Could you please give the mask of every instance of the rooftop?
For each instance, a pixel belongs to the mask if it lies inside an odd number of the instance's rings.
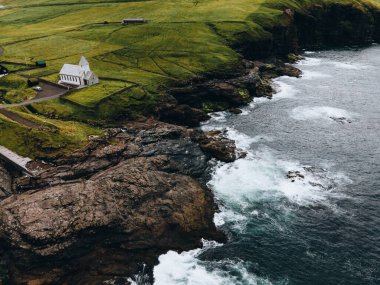
[[[60,72],[60,74],[75,76],[79,76],[79,77],[83,74],[84,70],[78,65],[68,64],[64,64]]]

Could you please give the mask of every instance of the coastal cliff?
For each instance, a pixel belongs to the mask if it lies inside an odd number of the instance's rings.
[[[298,54],[305,49],[319,49],[353,47],[367,46],[373,43],[380,42],[380,11],[372,6],[364,7],[349,3],[311,4],[298,11],[288,8],[283,8],[283,13],[279,16],[281,24],[268,27],[266,36],[256,39],[245,33],[239,34],[229,45],[243,56],[242,64],[233,77],[216,79],[219,75],[213,75],[191,81],[168,90],[165,103],[160,106],[158,114],[161,120],[193,126],[197,126],[202,121],[207,119],[207,112],[234,109],[251,101],[253,97],[271,97],[273,93],[270,79],[280,76],[301,76],[299,70],[285,63],[294,62],[300,58]]]
[[[121,284],[127,283],[123,277],[137,273],[145,263],[151,280],[151,270],[157,261],[157,256],[171,249],[186,250],[200,246],[201,238],[224,241],[225,237],[214,227],[213,216],[217,208],[211,192],[204,184],[210,160],[217,159],[226,162],[234,161],[239,155],[233,142],[224,138],[221,132],[204,133],[187,127],[195,127],[208,118],[207,112],[225,110],[239,112],[237,108],[249,102],[254,97],[271,97],[273,92],[270,79],[280,75],[301,76],[300,72],[285,63],[297,59],[296,54],[304,48],[342,47],[348,45],[367,45],[380,39],[380,13],[374,9],[364,10],[353,5],[312,5],[299,12],[284,6],[281,24],[267,30],[267,37],[257,40],[241,34],[237,41],[230,42],[231,47],[242,55],[241,65],[234,75],[227,78],[212,74],[166,88],[166,94],[152,111],[155,118],[139,122],[126,123],[120,128],[107,129],[104,135],[92,138],[90,142],[84,149],[46,162],[35,160],[28,166],[39,174],[34,178],[25,177],[13,170],[0,165],[0,236],[2,247],[4,282],[11,284],[101,284],[110,278]]]
[[[220,137],[218,133],[203,133],[182,127],[152,121],[145,123],[131,123],[123,129],[109,129],[105,137],[94,138],[86,149],[48,164],[37,161],[31,162],[29,168],[37,172],[36,177],[18,176],[13,170],[13,176],[5,168],[0,168],[3,196],[11,196],[0,203],[0,238],[7,243],[3,245],[12,284],[98,284],[111,276],[127,276],[140,270],[143,262],[151,269],[158,255],[172,248],[186,250],[200,246],[201,237],[223,241],[225,237],[217,231],[212,221],[216,209],[211,192],[199,182],[204,174],[210,159],[215,156],[226,161],[232,161],[235,157],[235,148],[233,142]]]

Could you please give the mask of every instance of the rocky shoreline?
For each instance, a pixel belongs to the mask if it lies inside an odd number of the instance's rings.
[[[171,249],[180,251],[199,247],[201,238],[211,239],[223,242],[226,236],[216,230],[212,217],[217,209],[212,193],[205,185],[208,167],[213,159],[231,163],[241,155],[232,141],[227,139],[219,132],[204,133],[194,128],[209,118],[206,112],[226,110],[239,114],[239,107],[251,101],[253,97],[272,97],[271,79],[281,75],[302,76],[299,70],[285,63],[299,59],[296,55],[302,47],[311,48],[365,44],[380,40],[380,11],[363,11],[352,6],[334,4],[326,6],[316,5],[309,8],[307,13],[299,14],[290,9],[283,9],[284,26],[271,29],[272,38],[257,42],[246,42],[233,47],[242,54],[242,67],[233,78],[204,78],[178,85],[169,89],[161,104],[155,110],[155,118],[140,122],[130,122],[121,127],[107,130],[104,136],[93,137],[85,149],[49,162],[34,161],[28,166],[39,173],[35,178],[22,176],[16,171],[0,164],[0,254],[2,258],[0,269],[4,284],[103,284],[107,280],[113,279],[115,284],[126,284],[125,276],[131,276],[142,269],[142,264],[146,264],[148,277],[152,281],[152,269],[159,255]],[[356,26],[350,28],[356,32],[349,33],[350,25],[355,21]]]
[[[236,158],[234,143],[224,138],[217,132],[205,133],[179,126],[153,121],[142,123],[132,122],[121,129],[109,129],[104,137],[94,137],[85,150],[82,150],[48,164],[37,161],[29,163],[29,169],[39,173],[34,177],[27,177],[1,167],[0,173],[2,195],[11,196],[0,203],[0,238],[7,243],[2,247],[12,284],[98,284],[114,276],[128,276],[140,270],[143,262],[152,270],[156,257],[170,249],[185,250],[200,246],[201,237],[221,241],[225,239],[212,222],[216,206],[211,192],[200,182],[213,156],[224,161],[232,161]]]

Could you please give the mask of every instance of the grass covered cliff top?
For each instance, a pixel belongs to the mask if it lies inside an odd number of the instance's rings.
[[[0,78],[0,102],[7,103],[19,102],[33,96],[33,92],[20,82],[29,76],[38,77],[54,82],[58,82],[58,72],[64,63],[77,63],[81,55],[87,56],[93,71],[101,77],[101,84],[60,98],[33,104],[29,108],[6,109],[35,122],[49,121],[51,128],[37,128],[31,131],[28,126],[0,114],[0,144],[10,148],[21,154],[33,157],[54,156],[86,142],[86,135],[98,134],[100,130],[89,125],[101,125],[119,118],[149,112],[160,98],[167,87],[178,82],[185,82],[195,78],[209,75],[220,76],[236,72],[241,62],[241,55],[231,47],[234,43],[242,40],[240,35],[248,36],[252,42],[271,37],[270,28],[283,24],[283,10],[288,7],[300,12],[313,4],[337,3],[343,5],[354,5],[364,10],[368,7],[380,7],[380,0],[299,0],[155,0],[151,1],[93,0],[0,0],[0,63],[15,72],[9,77]],[[32,64],[37,60],[46,60],[48,67],[41,69],[24,69],[13,63]],[[144,18],[149,22],[139,25],[120,25],[123,18]]]

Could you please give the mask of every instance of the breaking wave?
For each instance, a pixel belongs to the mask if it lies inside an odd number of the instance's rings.
[[[350,123],[356,119],[357,114],[349,112],[343,109],[326,106],[313,106],[315,107],[307,106],[301,106],[294,108],[291,112],[291,117],[296,120],[321,120],[321,119],[329,121],[333,121],[343,123]]]
[[[257,276],[247,271],[246,266],[243,261],[224,259],[220,261],[201,261],[198,257],[203,253],[207,251],[221,246],[222,245],[211,241],[203,241],[203,248],[180,253],[170,251],[166,254],[160,256],[159,263],[154,270],[155,285],[167,285],[171,284],[184,285],[229,285],[233,284],[240,285],[271,285],[272,283],[265,279],[257,277]]]

